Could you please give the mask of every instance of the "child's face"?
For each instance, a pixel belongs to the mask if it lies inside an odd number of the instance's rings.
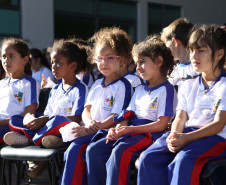
[[[117,57],[115,53],[110,46],[100,46],[96,48],[96,55],[94,56],[101,58],[101,57],[105,58],[100,62],[96,62],[97,66],[99,70],[105,77],[109,77],[116,74],[120,73],[120,57]],[[113,59],[111,60],[105,59],[107,58],[105,57],[109,57]]]
[[[64,79],[72,75],[75,75],[75,70],[74,65],[76,65],[72,62],[73,63],[68,63],[68,59],[64,56],[60,54],[56,53],[58,52],[53,51],[51,54],[51,62],[53,75],[54,75],[56,79]]]
[[[140,55],[138,56],[134,56],[134,58],[133,58],[135,62],[135,63],[137,66],[136,70],[137,70],[139,76],[144,80],[148,81],[152,79],[152,78],[156,76],[157,72],[159,76],[160,72],[160,66],[152,61],[151,58],[144,56]]]
[[[24,74],[24,67],[25,65],[28,61],[28,56],[27,56],[23,58],[21,57],[20,53],[17,52],[12,46],[8,45],[3,45],[2,50],[2,55],[1,57],[2,61],[2,65],[7,74],[8,74],[13,78],[19,78],[23,76]]]
[[[202,73],[203,72],[207,73],[212,72],[212,71],[215,67],[216,66],[218,61],[215,60],[215,58],[213,62],[212,57],[212,51],[210,47],[208,46],[203,46],[199,40],[197,43],[197,47],[190,50],[190,60],[192,64],[193,69],[198,72]]]

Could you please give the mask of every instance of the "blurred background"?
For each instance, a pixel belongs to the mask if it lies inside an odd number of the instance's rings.
[[[134,42],[143,40],[148,35],[152,33],[157,33],[174,20],[180,17],[186,17],[194,24],[201,23],[222,25],[226,23],[226,0],[0,0],[0,42],[4,37],[13,36],[25,39],[31,47],[42,49],[46,48],[52,45],[54,39],[71,37],[73,36],[78,37],[83,39],[87,39],[93,35],[95,31],[107,26],[119,26],[130,34]]]

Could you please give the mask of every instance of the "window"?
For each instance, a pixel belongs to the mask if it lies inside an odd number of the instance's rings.
[[[149,3],[148,10],[148,32],[149,34],[154,33],[158,33],[162,31],[162,29],[168,25],[176,19],[180,17],[180,7],[178,6],[165,5],[152,3]]]
[[[0,20],[1,24],[0,29],[0,36],[20,36],[20,9],[19,5],[20,5],[18,0],[1,0],[0,3]]]
[[[136,40],[136,3],[132,2],[128,2],[120,0],[82,0],[84,1],[76,0],[68,0],[66,4],[63,0],[54,0],[55,18],[55,38],[66,38],[69,36],[74,36],[79,37],[83,39],[87,39],[91,37],[95,32],[95,31],[107,26],[118,26],[123,29],[129,33],[133,40]]]

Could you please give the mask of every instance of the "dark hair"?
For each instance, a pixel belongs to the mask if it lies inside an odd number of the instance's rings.
[[[184,18],[179,18],[174,21],[168,26],[163,29],[161,36],[161,38],[164,42],[172,39],[173,38],[180,40],[184,47],[187,47],[188,42],[191,31],[192,31],[193,25],[188,19]]]
[[[92,56],[94,56],[96,51],[96,47],[100,45],[105,46],[110,46],[112,49],[116,54],[116,55],[120,56],[124,58],[124,64],[126,68],[131,62],[132,60],[131,50],[132,50],[133,43],[131,39],[127,33],[123,30],[119,28],[115,27],[105,27],[107,28],[103,28],[94,34],[93,37],[89,39],[89,41],[94,42],[94,47],[92,51]]]
[[[51,68],[46,58],[40,50],[36,48],[31,48],[30,51],[30,55],[31,53],[32,57],[36,59],[40,58],[41,65],[42,65],[50,69],[51,71]]]
[[[30,52],[29,48],[27,44],[24,40],[16,38],[10,37],[11,38],[7,38],[2,41],[1,49],[4,45],[12,46],[21,56],[23,58],[27,56],[30,58]],[[32,76],[31,65],[30,60],[28,60],[28,61],[25,65],[24,70],[25,74],[30,75],[28,76]]]
[[[51,48],[51,52],[55,51],[56,52],[61,55],[62,55],[68,59],[68,63],[76,62],[77,63],[77,67],[75,73],[76,74],[81,73],[79,72],[87,71],[87,70],[90,66],[90,65],[87,61],[88,56],[85,48],[78,48],[80,47],[76,44],[70,41],[63,39],[58,40],[54,41],[53,47]]]
[[[67,40],[77,45],[80,49],[85,51],[87,54],[87,61],[89,61],[89,57],[91,56],[91,47],[88,42],[89,41],[84,40],[80,38],[78,38],[74,37]],[[92,75],[93,70],[94,66],[94,64],[90,63],[88,63],[86,67],[85,71],[80,71],[86,73],[90,73]]]
[[[188,46],[190,50],[200,47],[199,45],[198,47],[198,41],[200,41],[203,46],[209,46],[212,51],[212,60],[214,59],[216,51],[222,49],[224,50],[224,54],[223,56],[218,63],[215,69],[214,70],[218,67],[222,70],[224,69],[224,64],[226,60],[226,31],[218,26],[214,25],[201,25],[201,26],[196,28],[192,33],[190,37]]]
[[[137,56],[142,55],[142,56],[149,57],[153,62],[160,56],[162,56],[163,60],[162,66],[160,68],[160,73],[161,73],[163,77],[167,78],[172,72],[175,65],[174,60],[174,59],[169,48],[168,49],[162,40],[161,40],[159,35],[150,35],[152,36],[148,36],[148,38],[141,42],[134,45],[132,51],[133,56]]]

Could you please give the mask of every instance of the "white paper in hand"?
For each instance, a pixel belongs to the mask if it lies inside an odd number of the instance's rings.
[[[62,126],[59,130],[62,136],[63,142],[68,142],[73,140],[77,137],[75,137],[73,133],[72,135],[72,128],[80,126],[79,124],[75,122],[72,122],[68,124],[63,127]]]
[[[28,125],[27,124],[35,119],[36,118],[29,113],[28,113],[24,116],[23,123],[24,125]]]

